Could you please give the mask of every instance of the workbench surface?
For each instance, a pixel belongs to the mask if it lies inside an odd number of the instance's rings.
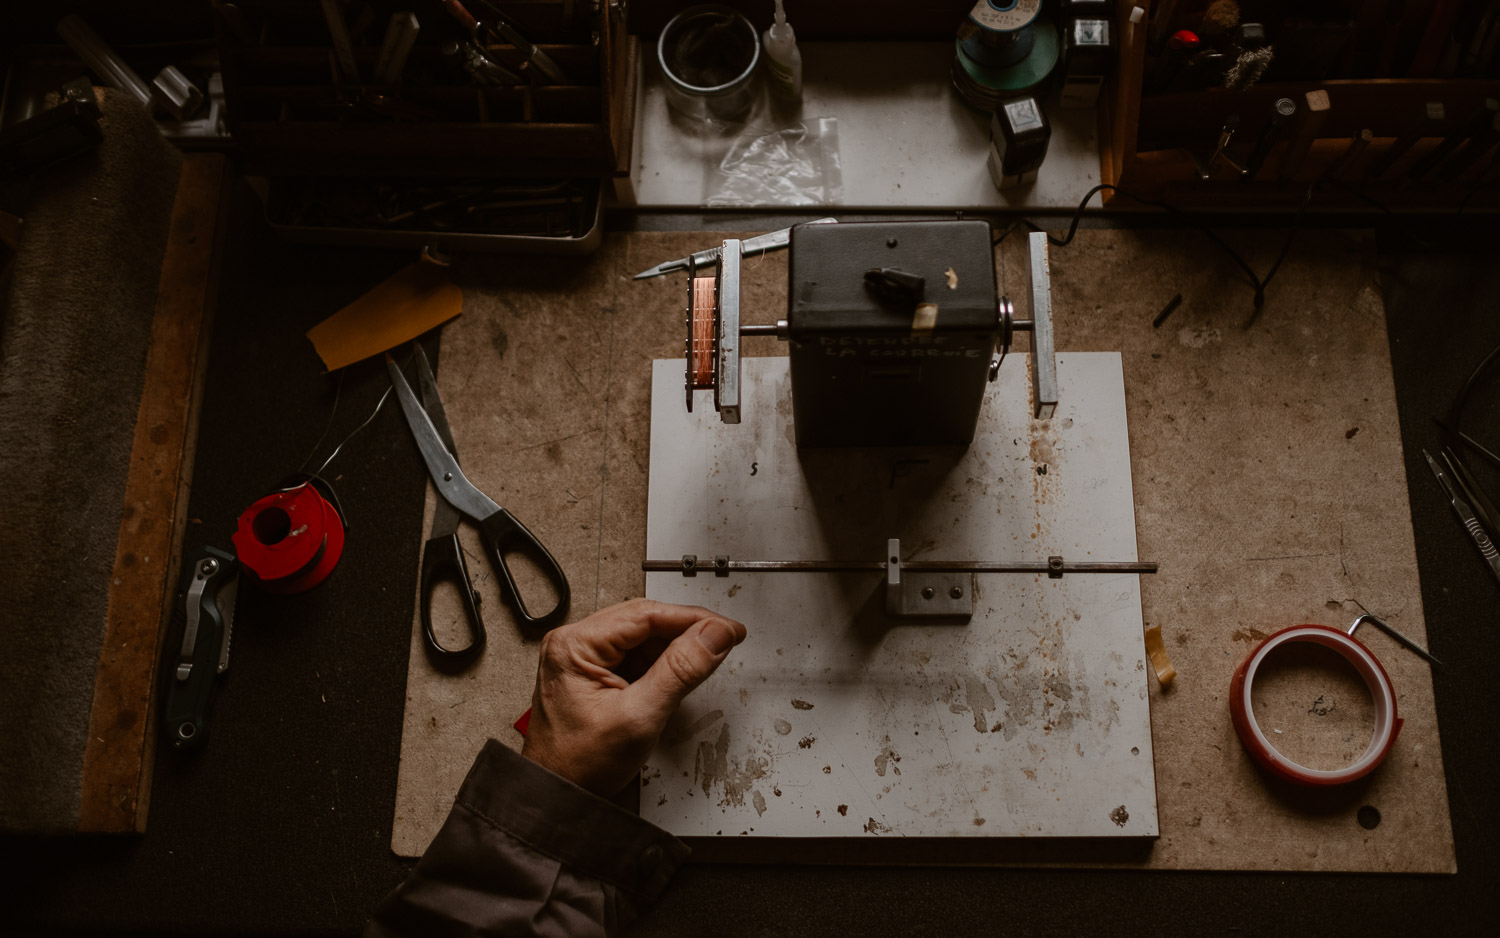
[[[1164,818],[1199,819],[1213,849],[1263,857],[1262,869],[1321,865],[1279,853],[1285,824],[1325,830],[1333,867],[1377,869],[1393,857],[1407,868],[1447,871],[1445,791],[1451,794],[1457,875],[1415,877],[1194,875],[1122,870],[1103,875],[1056,869],[945,869],[707,865],[684,868],[639,934],[989,932],[1002,920],[1018,931],[1078,932],[1087,928],[1341,933],[1465,927],[1493,917],[1497,822],[1477,801],[1495,770],[1490,728],[1500,713],[1487,671],[1500,650],[1492,627],[1497,589],[1427,476],[1418,450],[1437,441],[1429,415],[1443,412],[1462,375],[1500,338],[1500,323],[1489,313],[1500,279],[1487,265],[1495,243],[1447,245],[1441,252],[1395,231],[1378,267],[1363,239],[1320,230],[1302,234],[1253,329],[1244,331],[1251,295],[1226,263],[1189,233],[1129,235],[1138,246],[1169,245],[1135,281],[1105,284],[1130,317],[1092,320],[1099,333],[1059,331],[1062,349],[1128,349],[1180,360],[1194,379],[1185,386],[1144,387],[1152,415],[1131,404],[1132,432],[1146,420],[1173,426],[1191,444],[1187,415],[1217,401],[1222,421],[1197,446],[1215,463],[1265,458],[1263,514],[1233,528],[1213,524],[1216,515],[1151,517],[1140,503],[1141,556],[1167,557],[1146,533],[1174,531],[1202,546],[1192,563],[1250,576],[1260,591],[1231,598],[1221,576],[1181,582],[1166,574],[1142,586],[1148,621],[1161,624],[1185,681],[1222,698],[1186,711],[1180,746],[1157,745],[1158,771],[1203,784],[1159,788],[1164,822],[1155,852],[1201,868]],[[371,907],[410,867],[389,852],[426,476],[399,415],[389,407],[349,443],[329,470],[351,518],[350,546],[330,582],[299,599],[244,595],[235,634],[235,667],[216,704],[219,733],[197,760],[159,758],[148,833],[136,841],[6,841],[8,856],[22,859],[0,910],[22,926],[259,932],[356,931]],[[1234,634],[1285,622],[1352,620],[1349,598],[1398,619],[1446,661],[1434,678],[1446,783],[1419,795],[1365,790],[1385,820],[1351,838],[1348,805],[1301,809],[1268,792],[1216,783],[1208,766],[1241,759],[1222,705],[1223,668],[1249,650]],[[231,249],[210,365],[186,550],[226,538],[235,515],[266,486],[305,459],[327,420],[338,379],[324,377],[301,332],[409,261],[406,256],[285,246],[246,221]],[[1266,538],[1307,486],[1282,452],[1357,459],[1370,446],[1398,454],[1405,475],[1359,476],[1362,503],[1391,505],[1409,490],[1414,545],[1388,511],[1363,518],[1375,543],[1399,533],[1407,546],[1389,554],[1345,533],[1343,553],[1329,548],[1321,510],[1307,527],[1321,538],[1311,546]],[[454,275],[472,295],[504,296],[511,316],[539,315],[532,291],[574,292],[589,281],[621,281],[615,296],[629,296],[628,275],[704,238],[648,234],[607,271],[595,260],[462,259]],[[1366,374],[1358,400],[1315,398],[1245,368],[1283,363],[1290,380],[1358,373],[1385,335],[1314,327],[1333,296],[1357,316],[1378,317],[1384,298],[1393,375]],[[575,582],[576,614],[639,591],[639,541],[593,539],[592,571]],[[621,341],[648,357],[661,337],[643,335],[639,310],[660,308],[676,290],[663,283],[638,305],[617,300],[601,310],[603,333],[555,322],[558,340]],[[387,384],[376,362],[350,368],[328,438],[336,441],[365,418]],[[1083,236],[1053,263],[1060,306],[1109,264]],[[1387,764],[1374,786],[1415,778],[1439,755],[1435,728],[1409,725],[1396,752],[1418,764]],[[581,475],[643,472],[644,441],[614,436]],[[1277,425],[1280,451],[1239,452],[1257,408],[1289,415]],[[1372,640],[1402,694],[1422,692],[1424,673],[1377,637]],[[1375,436],[1362,411],[1342,421],[1367,395],[1396,405],[1401,421]],[[1275,253],[1279,233],[1233,233],[1262,271]],[[523,353],[503,330],[483,337],[498,360],[524,368]],[[1205,511],[1230,511],[1212,473],[1194,483]],[[1340,431],[1331,441],[1306,433],[1308,414],[1327,415]],[[1159,331],[1148,322],[1179,290],[1186,302]],[[626,524],[619,507],[592,503],[594,523]],[[580,380],[617,382],[608,360],[596,359]],[[1208,619],[1187,606],[1201,590],[1223,615]],[[1471,426],[1495,426],[1495,396],[1489,396]],[[1133,458],[1169,466],[1169,455],[1133,444]],[[611,398],[613,413],[646,407],[642,397]],[[512,444],[550,444],[550,436],[511,433]],[[500,492],[520,506],[532,479]],[[1286,300],[1309,287],[1318,301],[1308,305]],[[1390,831],[1403,832],[1394,850],[1379,848]],[[1249,561],[1308,552],[1332,557]],[[1171,715],[1153,695],[1153,720]]]

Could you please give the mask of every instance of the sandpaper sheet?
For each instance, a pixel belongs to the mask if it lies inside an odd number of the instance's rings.
[[[1160,628],[1179,675],[1167,691],[1152,684],[1151,711],[1161,837],[1142,855],[1068,852],[1068,863],[1152,868],[1452,872],[1455,859],[1428,665],[1379,634],[1361,634],[1391,674],[1405,726],[1387,763],[1359,785],[1312,797],[1265,778],[1241,749],[1229,721],[1227,693],[1233,671],[1265,634],[1301,622],[1345,625],[1367,609],[1421,642],[1425,637],[1388,346],[1372,242],[1366,235],[1329,232],[1303,237],[1267,293],[1266,306],[1252,324],[1251,291],[1225,256],[1195,232],[1084,231],[1051,258],[1058,349],[1119,352],[1124,370],[1139,554],[1162,565],[1140,584],[1145,623]],[[464,293],[464,314],[445,328],[438,377],[467,475],[542,537],[570,574],[574,596],[570,620],[643,591],[651,360],[681,354],[686,283],[682,275],[633,283],[633,272],[717,242],[725,233],[613,234],[591,259],[464,258],[451,271]],[[475,668],[457,675],[436,670],[423,654],[415,621],[392,847],[399,855],[418,855],[435,834],[477,749],[487,736],[520,746],[511,724],[529,704],[536,643],[522,640],[494,589],[493,578],[471,540],[471,568],[480,581],[491,644]],[[1312,761],[1339,759],[1369,717],[1359,689],[1338,671],[1291,661],[1264,683],[1265,721],[1274,722],[1292,753]],[[785,253],[747,259],[743,273],[745,322],[771,322],[785,314]],[[1025,241],[1015,235],[997,248],[1000,289],[1027,315]],[[1280,245],[1278,232],[1230,234],[1253,267],[1266,270]],[[745,354],[785,354],[774,339],[750,339]],[[1151,321],[1179,291],[1184,303],[1157,329]]]

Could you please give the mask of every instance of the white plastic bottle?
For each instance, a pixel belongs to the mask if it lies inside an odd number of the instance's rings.
[[[777,95],[789,99],[797,99],[801,97],[803,79],[801,53],[797,47],[793,28],[787,23],[782,0],[775,0],[774,24],[765,31],[763,43],[771,85]]]

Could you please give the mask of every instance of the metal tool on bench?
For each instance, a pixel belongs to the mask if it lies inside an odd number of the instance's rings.
[[[691,268],[709,267],[718,264],[723,251],[722,245],[696,252],[690,256],[662,262],[635,275],[632,279],[639,280],[648,279],[681,270],[685,271]],[[786,248],[790,238],[791,226],[740,241],[740,257],[746,257]],[[836,224],[837,218],[827,217],[803,223],[808,224]]]
[[[1444,467],[1430,454],[1424,450],[1423,454],[1433,472],[1448,498],[1455,513],[1496,577],[1500,580],[1500,554],[1477,517],[1475,512],[1460,490],[1461,482],[1456,484]]]
[[[419,377],[428,406],[419,401],[394,360],[387,353],[386,362],[398,400],[440,497],[460,515],[451,521],[435,514],[433,536],[424,552],[423,587],[423,624],[429,645],[440,658],[463,658],[477,653],[484,644],[484,630],[456,533],[457,523],[467,516],[479,528],[492,565],[500,576],[502,597],[512,605],[524,628],[543,629],[556,625],[567,612],[570,599],[569,584],[563,569],[539,539],[516,518],[473,485],[462,472],[452,449],[452,437],[430,369],[419,364]],[[438,644],[430,623],[430,600],[437,581],[453,579],[464,597],[472,633],[472,643],[463,649],[452,650]],[[534,615],[525,602],[506,559],[507,555],[525,555],[538,569],[557,595],[556,603],[549,611]],[[428,552],[441,551],[429,562]],[[447,541],[435,549],[433,541]]]
[[[227,670],[239,575],[238,563],[233,555],[208,546],[192,560],[173,608],[173,623],[181,627],[181,640],[169,639],[179,651],[167,661],[166,698],[163,708],[163,726],[175,749],[200,747],[208,737],[208,717],[214,686],[218,677]]]
[[[717,555],[707,562],[690,553],[679,560],[647,559],[641,564],[644,572],[680,572],[685,577],[695,577],[700,571],[724,578],[733,573],[885,573],[885,609],[887,616],[969,621],[974,614],[976,589],[975,576],[980,573],[1014,573],[1045,574],[1052,579],[1060,579],[1069,574],[1148,574],[1158,572],[1156,562],[1068,562],[1061,556],[1051,556],[1045,561],[932,561],[902,560],[899,538],[888,539],[885,560],[851,561],[825,560],[736,560],[726,555]]]
[[[704,278],[690,262],[685,383],[689,411],[697,390],[713,390],[714,405],[724,423],[740,423],[740,339],[747,336],[774,336],[789,343],[792,405],[798,446],[966,445],[972,440],[988,381],[993,381],[1017,331],[1030,331],[1034,417],[1050,418],[1058,402],[1046,235],[1032,232],[1029,243],[1031,319],[1016,319],[1010,299],[997,296],[989,227],[980,221],[812,224],[791,228],[788,315],[774,325],[742,325],[739,293],[741,241],[724,241],[714,276]]]

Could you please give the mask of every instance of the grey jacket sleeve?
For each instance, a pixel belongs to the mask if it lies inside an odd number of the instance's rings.
[[[689,851],[684,844],[647,822],[553,774],[492,739],[479,754],[457,796],[447,820],[407,880],[381,902],[367,928],[365,938],[396,936],[613,936],[628,926],[647,903],[654,901]]]

